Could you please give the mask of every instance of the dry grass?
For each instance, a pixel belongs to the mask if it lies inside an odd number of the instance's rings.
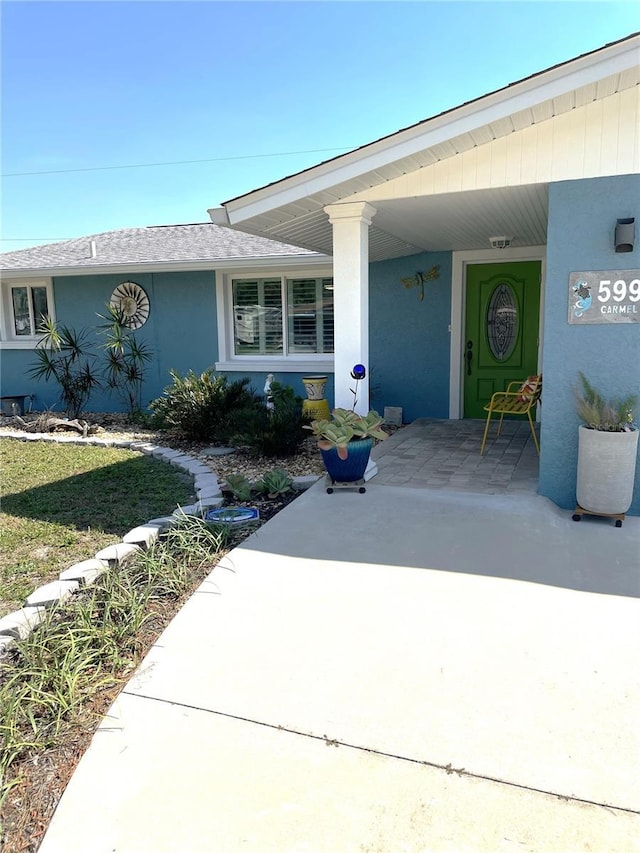
[[[101,548],[119,541],[128,530],[147,520],[173,511],[178,503],[185,504],[191,500],[192,486],[191,479],[166,464],[132,451],[113,448],[5,440],[0,441],[0,463],[2,467],[0,518],[0,617],[21,606],[24,600],[36,587],[58,577],[59,572],[79,561],[92,557]]]

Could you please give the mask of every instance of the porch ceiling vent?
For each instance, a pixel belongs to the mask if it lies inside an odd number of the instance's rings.
[[[497,249],[504,249],[510,247],[513,239],[513,237],[505,236],[497,236],[493,237],[490,237],[489,240],[492,248]]]

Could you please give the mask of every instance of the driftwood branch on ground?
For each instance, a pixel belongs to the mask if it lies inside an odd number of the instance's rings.
[[[14,419],[20,426],[24,430],[30,432],[45,432],[68,431],[75,432],[84,437],[94,433],[98,430],[98,426],[89,424],[89,422],[78,419],[67,419],[50,416],[42,417],[32,422],[28,422],[19,416],[15,415]]]

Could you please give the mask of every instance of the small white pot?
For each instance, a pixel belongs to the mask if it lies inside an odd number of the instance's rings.
[[[611,514],[625,513],[632,504],[639,431],[625,432],[612,432],[590,429],[585,426],[580,426],[579,431],[577,480],[576,493],[579,506],[594,513]]]

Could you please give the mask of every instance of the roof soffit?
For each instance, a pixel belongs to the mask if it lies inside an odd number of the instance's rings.
[[[542,245],[546,242],[548,193],[546,184],[538,184],[440,194],[435,196],[383,200],[375,203],[376,213],[369,231],[369,257],[372,262],[429,251],[459,251],[486,248],[491,234],[508,233],[515,236],[514,246]],[[332,230],[326,213],[321,209],[316,212],[281,225],[279,231],[291,241],[328,254],[332,253]]]

